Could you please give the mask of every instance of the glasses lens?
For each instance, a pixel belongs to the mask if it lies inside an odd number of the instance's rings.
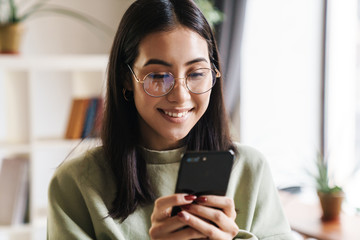
[[[216,81],[216,72],[211,69],[206,68],[202,68],[194,71],[190,73],[187,77],[187,86],[188,88],[191,92],[199,94],[204,93],[210,90],[214,85]]]
[[[144,81],[144,89],[149,95],[159,97],[157,96],[162,96],[167,94],[172,88],[174,84],[174,77],[169,73],[164,72],[160,72],[158,73],[151,73],[147,75]]]

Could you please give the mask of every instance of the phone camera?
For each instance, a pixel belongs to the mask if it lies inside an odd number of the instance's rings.
[[[195,163],[199,162],[200,158],[201,157],[190,157],[186,159],[186,162],[191,163]]]

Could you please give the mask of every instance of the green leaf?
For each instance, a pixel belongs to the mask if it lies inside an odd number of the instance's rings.
[[[18,18],[22,21],[23,21],[33,14],[37,12],[40,8],[46,5],[49,0],[42,0],[35,4],[31,7],[20,17]]]
[[[18,8],[16,5],[14,0],[8,0],[10,12],[9,13],[9,18],[6,22],[13,23],[22,22],[32,17],[36,16],[40,16],[49,13],[54,13],[60,15],[66,16],[77,20],[83,23],[103,32],[110,37],[114,36],[113,35],[113,30],[108,26],[102,22],[91,16],[65,7],[52,4],[48,4],[49,0],[40,0],[35,3],[30,7],[20,16],[17,15]],[[2,5],[4,0],[0,0]],[[1,18],[0,23],[1,25]]]
[[[18,21],[17,16],[17,8],[14,2],[14,0],[9,0],[10,13],[9,17],[9,21],[10,23],[14,23]]]
[[[342,188],[338,186],[330,186],[329,182],[329,178],[328,163],[324,157],[323,158],[322,154],[318,153],[316,160],[316,165],[317,173],[315,174],[311,174],[314,179],[315,179],[316,185],[317,190],[324,193],[330,193],[341,192]]]
[[[212,28],[214,28],[214,24],[215,25],[223,21],[224,17],[224,14],[219,10],[215,7],[213,1],[207,0],[195,0],[196,3],[199,8],[202,12]]]
[[[23,21],[28,18],[33,17],[35,13],[54,13],[60,15],[67,16],[80,21],[86,24],[102,31],[108,35],[111,36],[113,35],[113,30],[105,24],[104,23],[89,15],[84,14],[64,7],[55,5],[51,5],[47,4],[44,8],[42,4],[42,6],[38,5],[38,7],[36,7],[32,8],[32,10],[23,15],[19,20]]]

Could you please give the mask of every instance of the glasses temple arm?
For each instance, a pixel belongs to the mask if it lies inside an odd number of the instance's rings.
[[[135,78],[137,82],[141,82],[137,77],[133,70],[132,69],[129,65],[128,63],[127,66],[131,72],[132,74]]]

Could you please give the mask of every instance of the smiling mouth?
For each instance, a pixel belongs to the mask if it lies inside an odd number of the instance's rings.
[[[187,110],[182,112],[175,112],[167,111],[160,109],[158,109],[166,115],[174,118],[181,118],[186,116],[192,109],[191,110]]]

